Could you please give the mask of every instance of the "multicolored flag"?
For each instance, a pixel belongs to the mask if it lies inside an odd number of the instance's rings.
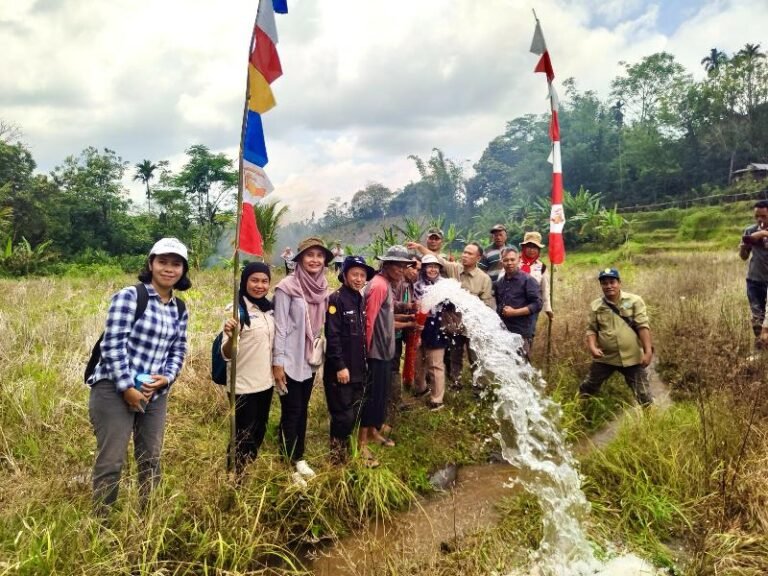
[[[551,111],[550,127],[549,131],[552,147],[549,159],[553,167],[551,194],[550,232],[549,237],[549,259],[552,264],[561,264],[565,258],[565,250],[563,238],[563,230],[565,222],[565,215],[563,207],[563,185],[558,114],[559,101],[553,83],[555,76],[550,57],[538,17],[530,51],[541,56],[533,72],[546,74]]]
[[[263,169],[268,160],[263,128],[262,115],[276,105],[270,84],[282,75],[282,69],[277,49],[278,37],[274,14],[276,4],[283,13],[287,12],[287,6],[284,1],[262,0],[259,4],[250,46],[248,70],[247,109],[244,115],[244,125],[242,131],[240,173],[242,190],[238,237],[238,250],[255,255],[263,255],[263,244],[255,216],[254,205],[274,189]]]

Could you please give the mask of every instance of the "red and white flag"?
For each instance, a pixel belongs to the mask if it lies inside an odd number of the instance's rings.
[[[530,50],[531,52],[541,56],[533,72],[546,74],[551,108],[551,118],[549,131],[552,147],[549,159],[553,167],[551,195],[550,231],[549,238],[549,259],[552,264],[561,264],[565,258],[565,248],[562,234],[565,222],[565,215],[563,207],[563,188],[562,167],[560,145],[560,134],[558,118],[558,97],[553,85],[554,73],[550,57],[538,18]]]

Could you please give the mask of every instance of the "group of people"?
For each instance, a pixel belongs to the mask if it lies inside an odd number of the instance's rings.
[[[239,472],[257,456],[265,435],[274,390],[280,401],[279,445],[296,484],[302,486],[316,474],[305,458],[308,410],[317,372],[321,370],[330,423],[330,459],[336,465],[348,460],[352,435],[356,432],[358,453],[365,466],[376,467],[379,463],[370,445],[395,446],[390,432],[405,389],[434,411],[444,408],[446,385],[461,388],[465,354],[471,366],[478,360],[453,303],[446,301],[425,312],[418,305],[428,288],[448,277],[457,280],[462,288],[496,311],[505,328],[520,336],[520,354],[527,359],[540,311],[553,318],[546,266],[540,259],[542,240],[538,232],[527,232],[519,248],[507,243],[507,228],[498,224],[491,229],[492,244],[485,249],[475,242],[466,245],[457,263],[443,253],[443,232],[436,228],[428,230],[425,245],[415,242],[388,247],[377,271],[360,256],[345,256],[338,267],[339,288],[331,293],[325,272],[340,256],[316,236],[300,241],[289,273],[273,286],[270,266],[259,262],[248,263],[241,272],[238,314],[223,321],[221,353],[229,362],[237,333],[235,470]],[[89,414],[98,444],[93,472],[94,501],[97,511],[107,512],[115,501],[128,443],[132,435],[143,503],[159,479],[167,396],[186,356],[188,312],[176,293],[189,288],[187,248],[175,238],[163,238],[153,246],[139,279],[143,285],[130,286],[116,293],[110,305],[98,363],[86,382],[91,388]],[[651,403],[646,368],[652,354],[648,318],[641,298],[622,291],[618,271],[606,268],[598,276],[605,296],[592,303],[586,343],[595,361],[580,390],[585,397],[597,393],[603,381],[615,370],[621,370],[641,404]]]

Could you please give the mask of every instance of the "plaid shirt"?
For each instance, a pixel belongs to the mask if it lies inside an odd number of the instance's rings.
[[[155,397],[167,394],[171,385],[179,374],[188,348],[187,337],[188,311],[179,319],[176,299],[172,297],[168,304],[164,304],[152,284],[145,284],[149,296],[146,310],[132,327],[137,304],[137,294],[134,286],[124,288],[113,296],[108,310],[105,331],[101,346],[101,358],[88,382],[89,387],[103,379],[114,380],[117,392],[121,393],[133,386],[135,376],[142,373],[163,375],[168,379],[169,385],[156,392]]]

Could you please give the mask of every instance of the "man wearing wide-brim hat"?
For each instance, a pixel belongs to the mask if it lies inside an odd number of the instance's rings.
[[[368,365],[368,391],[361,417],[359,441],[363,458],[368,457],[367,444],[370,440],[386,446],[394,446],[394,442],[380,433],[387,416],[392,374],[391,363],[395,355],[395,330],[413,327],[411,323],[406,324],[395,321],[392,286],[402,281],[405,269],[414,264],[406,248],[400,245],[394,245],[378,258],[381,262],[381,268],[365,288],[366,338]]]
[[[547,268],[540,258],[541,251],[544,247],[542,240],[541,234],[535,231],[525,232],[521,245],[520,264],[519,269],[528,274],[538,282],[541,288],[542,310],[551,320],[554,317],[551,300],[549,279],[547,275]],[[531,339],[535,336],[535,330],[538,317],[538,313],[531,316],[531,320],[533,331]]]

